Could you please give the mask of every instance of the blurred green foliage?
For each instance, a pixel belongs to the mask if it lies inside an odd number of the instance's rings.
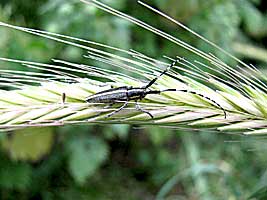
[[[220,133],[206,131],[180,130],[156,127],[143,127],[124,125],[112,125],[94,126],[68,126],[44,130],[36,129],[9,132],[1,135],[2,150],[0,156],[0,199],[142,199],[202,199],[245,199],[249,197],[257,199],[266,199],[266,142],[264,138],[251,138],[235,135],[224,135]],[[18,1],[20,0],[9,1],[1,0],[0,5],[0,20],[13,24],[36,28],[96,41],[125,49],[132,48],[159,59],[164,55],[173,56],[179,55],[193,60],[197,58],[169,42],[122,20],[74,0]],[[231,48],[232,44],[237,41],[255,44],[266,48],[267,40],[267,6],[264,0],[188,0],[154,0],[149,3],[164,11],[230,52],[234,53]],[[81,50],[27,34],[0,27],[0,56],[49,63],[51,58],[60,58],[75,62],[86,63]],[[231,60],[187,32],[159,17],[130,0],[105,0],[109,5],[145,21],[166,31],[201,49],[215,54],[228,63],[235,65]],[[1,62],[1,68],[9,68],[11,64]],[[254,60],[246,60],[259,65],[263,64]]]

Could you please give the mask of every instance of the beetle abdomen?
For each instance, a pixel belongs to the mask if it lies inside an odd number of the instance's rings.
[[[86,102],[91,103],[113,103],[117,101],[127,101],[128,99],[127,94],[127,90],[121,91],[120,89],[119,91],[115,91],[103,93],[98,94],[98,93],[95,94],[88,97],[87,96]]]

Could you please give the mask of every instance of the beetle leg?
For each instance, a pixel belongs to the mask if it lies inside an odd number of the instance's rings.
[[[138,101],[134,101],[137,103],[135,104],[136,110],[137,110],[147,114],[153,119],[154,118],[152,114],[147,111],[143,109],[142,108],[138,103]]]
[[[106,106],[104,106],[104,109],[107,109],[111,107],[114,103],[111,103]]]
[[[123,109],[128,105],[128,101],[126,101],[121,107],[114,111],[108,114],[107,117],[108,118],[115,114],[119,112]]]

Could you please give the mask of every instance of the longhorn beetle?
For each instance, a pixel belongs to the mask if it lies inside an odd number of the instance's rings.
[[[171,65],[164,70],[161,74],[150,81],[146,86],[142,87],[122,86],[123,87],[114,88],[102,91],[94,94],[87,97],[85,101],[89,103],[107,103],[111,104],[111,105],[120,101],[123,101],[124,103],[121,107],[114,111],[108,114],[107,117],[110,117],[115,114],[119,112],[127,106],[129,101],[134,100],[135,100],[136,104],[136,109],[147,114],[153,119],[153,115],[147,111],[143,110],[138,104],[138,100],[140,100],[144,99],[146,95],[151,94],[159,94],[163,92],[172,91],[177,91],[189,93],[194,94],[213,102],[215,104],[222,110],[224,114],[224,118],[226,119],[226,111],[222,108],[220,104],[208,97],[196,92],[183,89],[179,90],[180,89],[176,89],[154,90],[149,90],[149,86],[150,88],[162,75],[166,74],[169,69],[170,68],[174,66],[178,61],[179,60],[175,60]]]

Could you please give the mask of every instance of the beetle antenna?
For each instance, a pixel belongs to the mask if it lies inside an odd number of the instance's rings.
[[[223,112],[224,113],[224,117],[226,120],[226,112],[224,108],[218,103],[214,100],[208,97],[203,95],[203,94],[188,90],[182,89],[183,90],[175,89],[167,89],[160,91],[160,93],[162,92],[173,91],[177,91],[184,92],[192,94],[197,95],[212,102],[218,106]]]
[[[151,86],[163,75],[168,71],[169,71],[170,68],[176,65],[176,64],[179,60],[180,59],[175,59],[177,60],[173,61],[173,63],[164,70],[161,74],[150,81],[144,88],[145,89],[149,88]]]

